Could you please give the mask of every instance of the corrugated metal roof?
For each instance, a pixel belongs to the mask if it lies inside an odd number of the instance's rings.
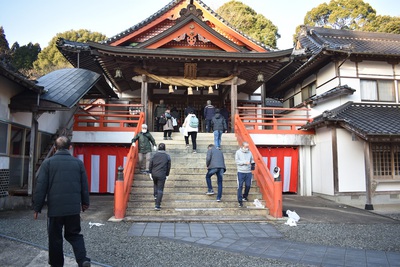
[[[100,78],[100,74],[84,69],[71,68],[69,69],[63,69],[54,71],[42,77],[37,80],[39,86],[43,86],[45,93],[40,96],[41,100],[45,100],[56,103],[69,108],[73,107],[95,84]]]

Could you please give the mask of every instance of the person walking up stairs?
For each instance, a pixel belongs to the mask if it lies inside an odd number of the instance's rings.
[[[263,203],[262,196],[255,182],[253,182],[251,191],[248,197],[248,201],[243,208],[238,208],[237,199],[237,171],[235,161],[235,153],[238,148],[238,143],[234,134],[230,133],[224,134],[224,145],[222,149],[224,156],[226,168],[223,179],[223,197],[220,202],[206,195],[207,187],[205,176],[207,172],[206,159],[209,144],[213,143],[213,135],[205,133],[197,133],[197,153],[193,154],[191,148],[185,148],[185,142],[183,137],[172,140],[163,140],[163,133],[151,132],[157,143],[164,142],[168,148],[168,153],[171,158],[171,168],[168,181],[165,185],[163,193],[163,208],[159,211],[154,211],[153,184],[148,175],[140,174],[138,169],[135,173],[134,180],[129,199],[125,220],[149,222],[153,221],[186,222],[199,221],[203,222],[242,221],[265,221],[269,210],[265,208],[258,208],[252,203],[256,198]]]

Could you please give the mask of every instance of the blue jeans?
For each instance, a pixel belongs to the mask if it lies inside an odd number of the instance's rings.
[[[221,146],[221,139],[223,131],[217,130],[216,130],[212,133],[214,133],[214,145],[217,147],[215,148],[220,148]]]
[[[211,131],[211,127],[212,129],[211,125],[212,119],[205,119],[205,129],[207,133],[210,133]]]
[[[221,199],[222,195],[222,186],[224,170],[223,168],[215,168],[211,169],[208,169],[208,171],[206,175],[206,179],[208,190],[209,191],[213,190],[211,179],[212,175],[216,174],[218,187],[217,199]]]
[[[238,179],[237,181],[238,183],[237,198],[239,203],[242,203],[243,199],[243,198],[247,198],[250,190],[252,179],[252,173],[243,173],[239,172],[237,173]],[[243,182],[245,185],[245,189],[243,195],[242,194],[243,186]]]

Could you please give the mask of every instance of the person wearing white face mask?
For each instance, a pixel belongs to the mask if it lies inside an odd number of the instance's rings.
[[[157,147],[155,140],[151,134],[148,130],[148,128],[146,124],[142,124],[142,129],[140,133],[133,138],[131,142],[132,146],[136,146],[136,141],[139,140],[138,143],[139,147],[138,148],[139,152],[138,153],[139,164],[141,171],[139,171],[143,174],[148,174],[149,172],[149,168],[152,149],[152,145],[153,146],[155,151]]]
[[[252,164],[254,164],[253,154],[249,150],[249,145],[247,142],[243,142],[240,149],[236,151],[235,156],[235,161],[237,165],[237,181],[238,185],[237,194],[237,198],[239,205],[239,207],[243,207],[243,201],[248,201],[248,197],[251,185],[252,179]],[[243,185],[244,183],[245,185],[244,193],[242,195]]]

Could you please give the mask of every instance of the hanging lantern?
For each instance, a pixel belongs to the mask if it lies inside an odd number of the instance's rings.
[[[193,95],[193,91],[192,87],[188,87],[188,95]]]
[[[209,86],[208,93],[209,94],[213,94],[213,90],[212,86]]]
[[[175,90],[177,90],[177,86],[175,84]]]
[[[172,93],[174,92],[173,87],[172,85],[169,85],[169,91],[167,92]]]
[[[218,84],[216,84],[215,87],[215,89],[218,89]]]

